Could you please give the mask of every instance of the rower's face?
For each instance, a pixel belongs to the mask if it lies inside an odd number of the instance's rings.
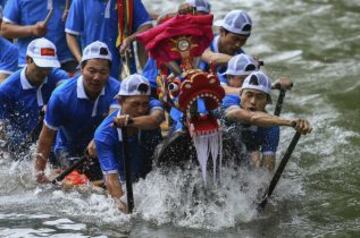
[[[101,59],[89,59],[86,64],[81,70],[82,75],[84,80],[84,86],[86,91],[91,94],[96,94],[100,93],[102,89],[105,85],[109,77],[110,71],[109,63],[107,60]]]
[[[220,52],[226,54],[233,55],[244,46],[248,38],[247,36],[236,34],[222,30],[221,32],[220,30],[220,39],[219,44],[221,44],[222,45],[218,48],[221,48],[223,52]]]
[[[51,72],[52,68],[42,67],[38,67],[31,58],[28,57],[27,60],[27,68],[28,76],[34,84],[39,85],[43,83],[45,79],[49,74]]]
[[[229,75],[227,76],[228,80],[228,85],[232,87],[239,88],[241,87],[244,81],[247,76],[239,76]]]
[[[253,111],[265,111],[265,107],[267,103],[268,99],[268,95],[265,93],[261,92],[257,90],[251,89],[244,89],[241,93],[241,107],[246,110]]]
[[[138,95],[134,96],[131,96],[121,97],[120,102],[121,107],[124,114],[128,114],[132,117],[137,117],[147,115],[149,112],[149,101],[150,99],[148,95]]]

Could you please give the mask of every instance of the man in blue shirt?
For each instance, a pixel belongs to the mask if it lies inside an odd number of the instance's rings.
[[[23,69],[19,70],[13,74],[4,82],[0,86],[0,119],[5,123],[9,146],[13,150],[17,150],[20,145],[26,144],[36,141],[36,136],[34,130],[39,123],[39,118],[40,112],[47,103],[52,92],[61,80],[67,79],[67,73],[59,69],[53,69],[61,66],[57,58],[55,44],[44,38],[33,40],[28,46],[26,60],[26,65]]]
[[[118,30],[118,16],[117,1],[84,0],[73,0],[70,9],[66,24],[66,36],[68,45],[77,61],[81,61],[81,49],[85,47],[90,43],[97,40],[104,42],[108,45],[113,57],[111,76],[118,79],[120,75],[121,67],[121,63],[119,50],[116,46],[116,43],[119,31]],[[130,32],[134,33],[143,31],[151,27],[151,19],[141,0],[137,0],[132,2],[134,3],[133,15]],[[122,47],[130,45],[134,39],[134,35],[129,35],[126,39]],[[79,45],[77,37],[80,38],[81,47]]]
[[[159,127],[164,118],[163,110],[161,104],[157,99],[150,100],[150,85],[147,79],[138,74],[134,74],[123,80],[120,90],[117,97],[121,108],[107,117],[96,130],[94,140],[95,138],[96,148],[102,171],[105,177],[105,184],[110,194],[118,203],[119,208],[126,213],[126,206],[120,199],[124,193],[121,185],[124,181],[124,170],[123,143],[122,130],[126,130],[128,136],[127,140],[128,146],[127,148],[131,163],[131,174],[134,180],[140,178],[144,178],[151,169],[151,159],[156,145],[160,142],[161,136]]]
[[[91,157],[95,157],[94,149],[93,136],[96,128],[108,114],[115,96],[119,90],[120,85],[117,80],[109,76],[112,60],[110,51],[106,44],[98,41],[88,45],[84,50],[81,65],[81,75],[71,79],[57,88],[53,93],[48,104],[43,127],[40,135],[35,162],[36,177],[38,182],[47,182],[48,180],[44,172],[54,139],[57,131],[56,142],[54,148],[55,155],[62,168],[69,166],[71,163],[68,158],[82,156],[86,148]],[[101,179],[102,176],[97,164],[94,160],[88,171],[84,171],[91,181]]]
[[[226,70],[226,65],[232,56],[243,53],[245,52],[242,49],[249,37],[251,33],[252,25],[252,21],[250,17],[246,12],[239,10],[233,10],[227,14],[222,21],[215,23],[220,27],[219,34],[215,36],[209,48],[203,53],[202,58],[203,61],[200,63],[199,67],[204,70],[209,70],[209,64],[214,63],[217,67],[217,73],[224,73]]]
[[[59,59],[62,69],[72,73],[77,65],[74,62],[73,56],[67,46],[66,42],[64,29],[65,27],[65,22],[61,19],[65,9],[66,0],[51,0],[47,1],[43,0],[13,0],[7,2],[4,9],[3,24],[1,30],[4,37],[11,39],[17,39],[16,43],[15,43],[19,50],[19,66],[22,67],[26,64],[26,49],[28,44],[34,39],[40,37],[45,37],[54,43],[57,46]],[[45,20],[50,11],[52,14],[46,23]]]
[[[18,64],[18,51],[16,47],[10,42],[8,40],[4,38],[0,35],[0,83],[5,80],[8,76],[17,70]],[[0,1],[0,27],[1,29],[2,17],[2,5]]]
[[[271,115],[266,112],[265,108],[267,104],[271,102],[271,81],[262,71],[255,71],[246,78],[242,85],[240,97],[233,95],[227,95],[223,100],[223,105],[225,109],[225,118],[231,121],[240,122],[241,130],[241,140],[245,145],[250,156],[249,163],[256,167],[264,166],[270,170],[274,169],[276,152],[279,140],[279,126],[284,126],[293,127],[294,129],[302,134],[310,133],[312,129],[308,121],[301,119],[293,119],[291,120]]]

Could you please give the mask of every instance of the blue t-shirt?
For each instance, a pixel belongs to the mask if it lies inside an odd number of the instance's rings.
[[[11,74],[15,72],[18,68],[18,50],[16,46],[1,36],[0,37],[0,73],[7,74]]]
[[[60,62],[63,63],[74,59],[67,45],[64,29],[66,24],[61,20],[65,7],[66,0],[48,0],[50,1],[42,0],[11,0],[6,3],[3,15],[3,21],[6,22],[24,26],[27,25],[33,25],[40,21],[45,20],[50,8],[54,9],[53,14],[48,23],[48,32],[44,37],[54,43],[57,48],[57,54]],[[36,37],[26,37],[24,38],[19,38],[15,43],[19,50],[19,66],[21,67],[25,65],[26,61],[26,52],[28,44]]]
[[[111,76],[115,78],[119,78],[121,66],[121,63],[119,51],[116,47],[116,42],[118,34],[118,17],[116,1],[90,0],[73,0],[70,9],[66,24],[65,30],[67,33],[80,36],[82,48],[84,48],[91,43],[98,40],[107,44],[112,54],[113,59],[112,63]],[[136,0],[134,3],[133,27],[132,32],[135,32],[144,24],[150,23],[151,19],[141,0]]]
[[[92,140],[96,128],[107,115],[111,106],[114,102],[114,98],[119,90],[120,84],[116,79],[110,77],[98,98],[95,100],[90,100],[87,96],[85,92],[82,76],[77,76],[64,83],[53,92],[48,104],[44,122],[50,129],[58,130],[55,146],[55,152],[64,151],[73,156],[82,154],[88,144]]]
[[[104,174],[119,173],[121,181],[124,181],[123,153],[122,136],[121,129],[112,127],[113,119],[118,115],[120,115],[120,110],[117,110],[107,117],[96,130],[94,140],[95,138],[96,148],[101,168]],[[161,132],[159,128],[154,130],[144,130],[139,132],[138,136],[133,136],[128,138],[128,151],[131,163],[132,176],[134,179],[145,176],[151,169],[151,158],[155,148],[161,139]],[[154,99],[150,101],[150,108],[152,109],[162,107],[159,101]]]
[[[223,84],[227,84],[226,76],[223,74],[225,73],[227,69],[227,65],[221,65],[216,67],[217,75],[222,85]],[[218,48],[218,44],[220,36],[221,35],[216,35],[212,41],[210,45],[210,50],[215,53],[220,53]],[[203,61],[200,61],[198,66],[201,70],[205,71],[209,71],[210,67],[210,66],[207,62]],[[234,56],[239,54],[246,53],[241,49],[240,49],[235,52]]]
[[[25,68],[17,71],[6,79],[0,86],[0,120],[5,120],[9,134],[9,143],[20,143],[25,140],[26,136],[35,128],[38,123],[40,111],[44,105],[48,103],[51,94],[60,81],[69,78],[66,72],[60,69],[53,69],[42,85],[36,88],[31,85],[26,77],[25,73],[26,67]]]
[[[241,123],[235,123],[241,128],[237,128],[241,131],[241,138],[246,147],[248,152],[255,151],[261,151],[265,155],[273,155],[276,153],[279,141],[279,137],[280,131],[279,126],[265,127],[260,127],[252,125]],[[240,108],[240,97],[236,95],[227,95],[223,98],[222,107],[223,109],[228,110],[235,107]]]

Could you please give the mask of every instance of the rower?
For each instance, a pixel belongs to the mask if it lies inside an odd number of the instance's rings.
[[[60,81],[68,78],[67,73],[57,67],[61,67],[57,57],[57,50],[54,44],[45,38],[41,38],[32,41],[28,46],[26,54],[26,66],[22,69],[17,71],[6,79],[0,86],[0,119],[5,123],[6,127],[7,140],[11,151],[19,151],[20,145],[26,148],[29,143],[33,143],[37,138],[38,133],[33,130],[39,125],[39,117],[40,113],[48,102],[51,94]]]
[[[274,169],[276,152],[279,140],[279,126],[293,127],[294,129],[302,134],[306,134],[310,133],[312,129],[308,121],[303,119],[287,119],[269,114],[265,109],[266,105],[271,102],[271,81],[262,71],[255,71],[248,76],[243,83],[241,88],[240,97],[226,96],[223,100],[223,105],[225,109],[225,118],[233,122],[240,122],[236,124],[240,126],[241,134],[241,138],[247,149],[250,164],[256,167],[264,166],[270,170]]]
[[[160,142],[161,136],[159,127],[164,118],[163,108],[160,102],[154,99],[150,99],[150,85],[147,79],[139,74],[135,74],[128,77],[122,81],[121,88],[117,95],[118,103],[122,107],[107,117],[96,130],[94,140],[95,138],[96,148],[101,168],[105,177],[105,184],[110,194],[116,201],[119,207],[122,211],[126,212],[126,204],[120,200],[124,193],[122,186],[124,180],[124,170],[123,143],[122,130],[126,130],[128,135],[127,148],[130,158],[126,158],[131,162],[131,169],[132,181],[140,178],[144,178],[151,169],[152,162],[151,159],[156,145]]]
[[[66,71],[73,73],[77,65],[66,43],[65,35],[64,31],[65,23],[62,18],[66,3],[66,0],[50,0],[46,1],[42,0],[16,0],[7,2],[4,9],[3,24],[1,28],[1,32],[3,36],[9,39],[17,39],[15,43],[19,50],[19,67],[25,66],[26,62],[26,52],[27,46],[34,38],[45,37],[54,43],[58,50],[58,57],[61,64],[61,68]]]
[[[2,36],[0,34],[0,85],[8,76],[16,71],[18,66],[18,50],[16,46]],[[2,17],[2,6],[0,3],[0,27],[1,29]]]
[[[257,61],[250,56],[242,53],[232,57],[228,63],[227,68],[224,74],[218,74],[218,76],[222,86],[224,87],[226,94],[231,94],[231,95],[235,94],[237,97],[240,93],[241,87],[246,77],[251,73],[260,69]]]
[[[251,34],[252,25],[252,21],[249,15],[245,11],[237,10],[233,10],[227,14],[222,21],[215,24],[220,27],[219,34],[215,36],[209,48],[203,53],[202,58],[203,61],[201,61],[199,67],[203,70],[208,71],[210,68],[209,64],[214,63],[217,67],[216,71],[220,74],[226,72],[226,66],[227,62],[231,59],[231,57],[244,52],[242,48],[244,46]]]
[[[151,19],[142,2],[138,0],[126,1],[110,1],[88,0],[73,0],[70,8],[65,30],[67,43],[77,61],[81,62],[81,49],[78,40],[78,36],[81,41],[83,47],[84,47],[93,42],[98,40],[107,44],[113,57],[113,62],[111,70],[111,76],[117,79],[120,77],[121,66],[122,64],[119,50],[124,51],[135,40],[134,35],[125,35],[125,30],[119,33],[119,26],[122,22],[124,29],[128,28],[129,34],[140,32],[151,28]],[[117,4],[122,2],[130,4],[126,9],[122,8]],[[121,10],[125,19],[119,19],[118,15]],[[131,62],[131,68],[136,68],[135,62]],[[139,59],[146,57],[141,52]],[[127,21],[132,18],[132,22]]]
[[[116,95],[119,90],[120,84],[115,78],[110,77],[110,72],[112,61],[110,50],[106,44],[98,41],[89,44],[84,50],[81,62],[81,75],[75,77],[69,80],[54,91],[49,101],[43,127],[40,136],[37,151],[35,155],[35,166],[36,178],[38,182],[48,182],[47,177],[43,174],[45,169],[55,135],[57,134],[54,150],[57,161],[61,168],[69,167],[74,161],[69,158],[81,157],[85,150],[89,153],[89,157],[96,157],[95,145],[92,140],[96,128],[107,115]],[[101,172],[98,163],[96,159],[88,161],[88,169],[83,171],[90,181],[98,180],[102,178]]]

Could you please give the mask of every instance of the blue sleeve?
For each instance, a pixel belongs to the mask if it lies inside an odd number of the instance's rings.
[[[77,35],[81,35],[84,29],[84,12],[83,1],[81,0],[73,0],[71,4],[65,26],[65,32],[70,34]]]
[[[19,0],[11,0],[6,3],[5,8],[3,14],[3,18],[4,22],[8,22],[16,24],[20,24],[21,22],[21,11],[20,7]]]
[[[163,110],[163,106],[162,103],[158,100],[154,98],[151,98],[149,103],[149,107],[151,111],[152,110],[158,109]]]
[[[68,79],[69,77],[66,71],[65,71],[61,69],[53,69],[52,74],[52,78],[53,76],[57,85],[62,81]]]
[[[119,165],[117,160],[116,158],[115,147],[114,143],[104,142],[97,140],[96,135],[95,136],[95,141],[97,153],[99,160],[100,166],[102,170],[105,174],[108,173],[119,173],[118,168],[119,170]]]
[[[279,140],[280,130],[278,126],[272,126],[274,127],[265,128],[261,128],[264,130],[263,133],[263,142],[261,152],[266,154],[267,153],[276,153],[279,142]]]
[[[225,110],[226,109],[232,106],[240,106],[240,97],[236,95],[227,95],[223,98],[222,102],[222,106]]]
[[[134,3],[133,23],[133,32],[136,32],[140,26],[142,26],[144,23],[152,21],[148,13],[141,0],[135,0]]]
[[[59,98],[58,94],[53,94],[50,98],[48,103],[47,106],[44,123],[51,129],[56,130],[61,126],[63,112],[62,114],[62,104]]]
[[[19,54],[17,48],[13,45],[11,45],[11,47],[7,49],[3,56],[1,57],[0,64],[0,73],[3,73],[10,74],[16,71],[18,67],[18,56]]]

